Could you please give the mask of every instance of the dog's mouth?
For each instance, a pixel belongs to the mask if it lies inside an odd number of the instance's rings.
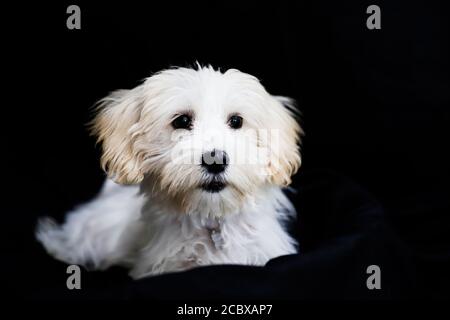
[[[214,178],[210,180],[210,181],[202,183],[200,187],[201,187],[201,189],[207,192],[214,193],[220,192],[221,191],[226,187],[226,183],[223,179],[219,178]]]

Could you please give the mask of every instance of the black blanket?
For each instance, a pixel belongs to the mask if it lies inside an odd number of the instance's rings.
[[[296,204],[299,212],[297,220],[290,225],[290,230],[300,242],[300,253],[276,258],[263,267],[228,265],[201,267],[189,271],[158,276],[135,281],[128,277],[125,269],[113,268],[104,272],[89,272],[82,269],[82,290],[68,290],[66,286],[66,265],[51,259],[36,242],[30,252],[23,252],[22,263],[33,257],[33,274],[25,279],[26,285],[16,285],[17,293],[31,299],[94,299],[103,298],[126,299],[175,299],[181,301],[189,301],[193,299],[209,300],[238,299],[367,299],[421,297],[429,295],[422,282],[428,279],[420,276],[420,271],[429,271],[437,266],[427,265],[426,270],[420,270],[420,258],[413,255],[412,250],[395,236],[385,218],[384,210],[374,197],[355,183],[340,175],[329,171],[314,171],[300,175],[298,182],[300,186],[296,193],[289,192],[289,196]],[[381,289],[368,289],[367,280],[372,273],[367,273],[367,268],[372,265],[379,266],[381,274]],[[438,289],[429,284],[430,291]]]

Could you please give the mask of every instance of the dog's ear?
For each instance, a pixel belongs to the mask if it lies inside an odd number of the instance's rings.
[[[291,183],[291,176],[296,173],[301,165],[300,144],[303,132],[297,120],[299,113],[295,106],[295,102],[289,98],[277,96],[270,96],[268,110],[267,114],[268,120],[271,124],[271,129],[266,138],[266,144],[268,151],[268,159],[267,168],[269,181],[277,185],[286,186]]]
[[[133,184],[141,182],[143,178],[142,167],[142,158],[134,146],[134,142],[138,134],[139,122],[144,101],[142,92],[143,88],[142,85],[130,90],[120,90],[113,92],[98,103],[95,109],[96,114],[93,120],[90,124],[91,133],[97,137],[97,141],[102,144],[102,150],[101,165],[109,177],[118,183],[127,184]]]

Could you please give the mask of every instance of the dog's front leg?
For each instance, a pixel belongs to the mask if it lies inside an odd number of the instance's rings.
[[[91,269],[104,269],[116,264],[125,265],[133,262],[133,253],[142,230],[143,224],[140,219],[140,213],[143,203],[143,197],[137,195],[139,187],[129,186],[120,186],[107,179],[101,193],[93,200],[77,208],[68,214],[64,224],[59,225],[52,219],[47,217],[40,220],[37,227],[36,236],[48,252],[57,259],[72,264],[79,264]]]

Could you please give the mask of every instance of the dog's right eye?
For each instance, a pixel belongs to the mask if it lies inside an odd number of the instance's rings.
[[[173,120],[172,123],[173,128],[178,129],[185,129],[190,130],[192,127],[192,117],[186,114],[181,114],[183,115],[180,115]]]

